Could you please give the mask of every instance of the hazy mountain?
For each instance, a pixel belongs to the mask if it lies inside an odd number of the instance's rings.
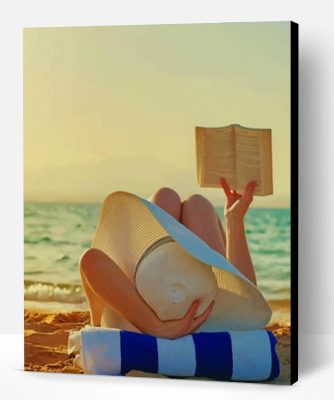
[[[25,171],[24,187],[25,201],[85,202],[100,202],[111,192],[121,190],[132,192],[147,198],[160,187],[168,186],[176,190],[183,199],[194,193],[199,193],[205,195],[216,205],[224,205],[224,195],[221,190],[213,188],[203,189],[198,186],[196,180],[195,168],[179,169],[152,157],[134,157],[115,158],[104,160],[98,163],[45,168]],[[288,196],[255,197],[253,205],[260,207],[289,207],[289,200]]]

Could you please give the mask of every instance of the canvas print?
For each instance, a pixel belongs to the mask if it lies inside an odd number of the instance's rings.
[[[79,27],[24,28],[24,316],[25,371],[30,371],[232,381],[289,384],[296,380],[296,252],[291,245],[294,235],[294,184],[293,153],[297,157],[295,142],[297,138],[297,25],[289,21],[276,22],[251,22]]]

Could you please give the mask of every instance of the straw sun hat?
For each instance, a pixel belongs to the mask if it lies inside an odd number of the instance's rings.
[[[271,310],[257,287],[219,253],[211,248],[195,234],[169,214],[152,202],[127,192],[118,191],[108,195],[103,204],[91,247],[102,250],[119,266],[132,282],[141,296],[162,320],[182,318],[194,300],[200,297],[202,301],[196,315],[201,314],[214,298],[215,304],[208,318],[196,331],[248,330],[264,328],[271,318]],[[102,319],[102,326],[110,326],[116,328],[138,330],[110,309],[105,309]]]

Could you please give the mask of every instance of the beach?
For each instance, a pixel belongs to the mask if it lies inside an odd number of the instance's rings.
[[[51,372],[83,374],[83,370],[78,368],[73,365],[73,356],[67,354],[68,337],[71,330],[79,330],[86,325],[90,323],[89,311],[55,312],[47,312],[35,309],[31,310],[25,309],[24,318],[24,346],[25,350],[24,369],[28,371]],[[277,347],[277,351],[280,362],[281,370],[280,377],[270,382],[277,384],[289,384],[290,378],[290,334],[291,330],[289,321],[283,319],[284,311],[287,305],[283,303],[276,305],[274,302],[271,306],[274,312],[274,316],[282,316],[276,322],[273,318],[267,328],[272,331],[278,340]],[[149,374],[139,371],[131,371],[126,375],[135,376],[164,377],[156,374]]]
[[[100,204],[25,203],[25,267],[24,271],[25,345],[25,370],[32,371],[74,373],[84,373],[73,366],[73,358],[67,354],[68,335],[71,330],[78,330],[90,323],[88,307],[81,283],[78,265],[79,256],[89,247],[99,213]],[[289,383],[290,351],[290,209],[250,209],[246,219],[247,237],[256,273],[259,288],[272,308],[273,315],[268,327],[276,336],[278,340],[277,349],[281,364],[281,376],[272,383]],[[145,372],[132,371],[127,375],[148,376]],[[217,212],[223,220],[223,207],[217,207]]]

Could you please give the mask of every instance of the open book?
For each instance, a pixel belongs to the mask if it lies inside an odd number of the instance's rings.
[[[251,180],[260,180],[260,185],[256,189],[254,194],[261,196],[273,194],[272,161],[271,129],[263,129],[247,128],[237,124],[232,124],[224,127],[214,128],[196,127],[196,147],[197,169],[197,181],[201,187],[221,187],[220,180],[222,176],[226,179],[230,187],[242,194],[246,184]]]

